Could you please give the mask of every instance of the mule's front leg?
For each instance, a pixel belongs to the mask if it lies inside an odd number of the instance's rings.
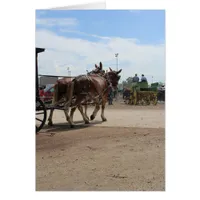
[[[94,120],[96,116],[98,111],[99,111],[100,107],[99,104],[96,104],[95,106],[95,110],[94,110],[92,115],[90,117],[91,120]]]
[[[103,121],[107,121],[107,120],[104,115],[105,105],[106,105],[106,101],[102,102],[101,116],[102,120]]]

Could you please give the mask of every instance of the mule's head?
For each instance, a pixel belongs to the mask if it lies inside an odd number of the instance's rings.
[[[99,67],[96,63],[95,65],[95,69],[88,73],[91,74],[98,74],[102,75],[106,72],[102,69],[103,67],[103,66],[101,62],[100,61]]]
[[[110,68],[109,67],[110,71],[108,72],[107,73],[107,77],[109,81],[114,88],[116,88],[120,79],[121,76],[119,74],[121,73],[122,69],[118,70],[120,71],[115,71]]]

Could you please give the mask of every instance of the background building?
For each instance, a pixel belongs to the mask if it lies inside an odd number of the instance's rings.
[[[58,79],[58,77],[51,77],[45,76],[41,76],[39,79],[39,84],[40,86],[50,84],[55,84]]]

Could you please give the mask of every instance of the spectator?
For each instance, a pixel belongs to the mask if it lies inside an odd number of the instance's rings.
[[[135,76],[133,78],[132,82],[135,83],[139,82],[139,78],[136,73]]]
[[[109,105],[113,105],[112,101],[113,103],[113,100],[114,94],[112,86],[109,87],[108,96],[108,103]]]
[[[134,91],[137,87],[139,80],[139,78],[136,73],[135,76],[133,78],[132,83],[133,81],[132,86],[132,91]]]
[[[142,73],[141,82],[147,82],[147,80],[145,76],[144,77],[144,73],[143,75]]]

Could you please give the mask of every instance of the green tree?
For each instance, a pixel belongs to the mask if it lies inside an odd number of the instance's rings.
[[[120,89],[121,88],[125,87],[130,89],[132,85],[132,77],[128,77],[125,81],[121,81],[123,82],[119,84]]]

